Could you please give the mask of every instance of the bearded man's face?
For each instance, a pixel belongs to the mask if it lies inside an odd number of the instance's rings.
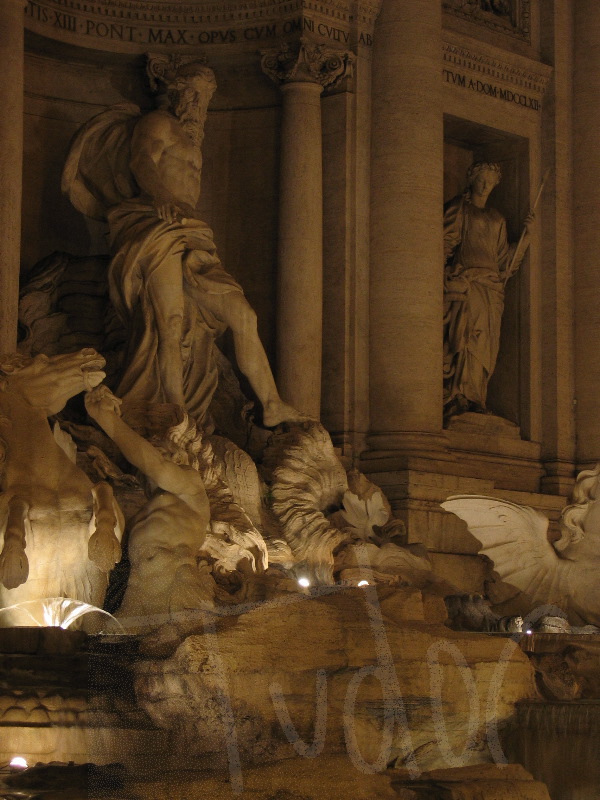
[[[173,112],[182,123],[190,122],[198,124],[204,121],[210,101],[216,87],[200,77],[191,77],[180,82],[173,91],[171,102]]]

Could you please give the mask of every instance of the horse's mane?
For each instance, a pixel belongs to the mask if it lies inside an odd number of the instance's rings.
[[[583,525],[586,516],[589,510],[589,506],[597,500],[597,491],[600,475],[600,461],[594,469],[581,471],[577,477],[572,496],[573,502],[565,507],[562,514],[560,523],[561,537],[554,545],[560,552],[570,545],[582,540],[585,536],[585,531]]]

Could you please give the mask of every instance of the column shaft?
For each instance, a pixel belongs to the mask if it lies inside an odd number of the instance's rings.
[[[278,388],[283,398],[301,411],[317,418],[320,414],[322,331],[322,148],[320,95],[324,87],[308,80],[282,84],[283,99],[281,141],[281,171],[280,194],[277,357],[278,371]]]
[[[23,98],[24,80],[23,73],[24,51],[24,5],[22,0],[3,0],[0,4],[0,59],[4,72],[0,90],[0,106],[3,110],[0,119],[0,352],[11,352],[16,346],[20,260],[22,175],[23,141]]]
[[[385,0],[375,29],[373,59],[373,114],[371,192],[370,364],[371,446],[375,449],[420,449],[419,439],[425,449],[442,442],[442,343],[443,253],[442,216],[443,194],[443,117],[441,107],[441,3],[418,0]]]
[[[598,217],[600,206],[600,143],[598,139],[598,127],[600,119],[600,97],[597,88],[600,83],[600,4],[592,0],[579,0],[574,4],[575,26],[574,52],[575,56],[574,86],[574,196],[575,288],[575,360],[577,461],[583,466],[597,461],[600,457],[600,351],[598,344],[600,340],[600,227]]]

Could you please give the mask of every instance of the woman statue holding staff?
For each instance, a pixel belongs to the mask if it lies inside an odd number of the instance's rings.
[[[529,243],[529,228],[533,220],[533,210],[526,219],[524,231],[518,245],[508,243],[505,218],[496,209],[486,207],[488,197],[501,178],[500,165],[492,162],[475,162],[468,170],[466,191],[446,204],[444,211],[444,246],[445,268],[444,293],[444,418],[469,411],[485,412],[488,383],[496,365],[506,282],[518,270]]]

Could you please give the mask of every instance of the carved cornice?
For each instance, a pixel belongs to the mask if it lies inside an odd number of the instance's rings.
[[[60,7],[67,11],[88,13],[103,17],[170,23],[175,22],[196,24],[202,22],[210,23],[239,22],[263,18],[267,19],[307,10],[331,16],[343,21],[348,21],[356,15],[373,20],[377,17],[383,0],[229,0],[229,2],[217,2],[213,0],[198,0],[179,2],[175,0],[92,0],[88,3],[83,0],[40,0],[40,5]]]
[[[447,13],[485,27],[493,31],[531,42],[531,0],[443,0],[442,4],[443,10]]]
[[[324,88],[332,88],[342,80],[352,75],[354,56],[351,52],[339,50],[321,45],[313,44],[302,38],[299,42],[285,42],[281,47],[262,51],[261,66],[263,70],[274,82],[281,84],[292,82],[311,82],[320,84]]]
[[[548,85],[552,72],[552,68],[537,61],[505,52],[471,39],[472,44],[464,44],[457,41],[445,41],[442,46],[443,68],[457,74],[462,74],[490,84],[500,84],[541,99]]]
[[[221,3],[214,0],[47,0],[26,0],[25,18],[26,27],[44,36],[102,50],[141,51],[149,46],[192,47],[207,45],[246,45],[250,47],[262,44],[267,39],[288,38],[292,35],[313,34],[318,38],[344,43],[357,40],[370,45],[373,27],[383,0],[225,0]]]

